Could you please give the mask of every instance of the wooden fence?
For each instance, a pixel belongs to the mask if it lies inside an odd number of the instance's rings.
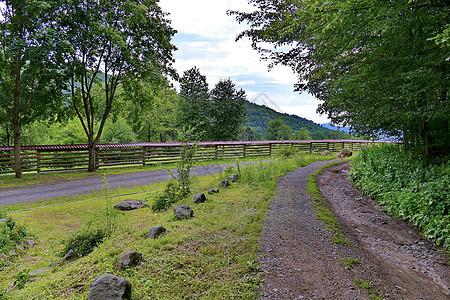
[[[343,140],[310,140],[306,141],[262,141],[240,142],[200,142],[194,159],[199,160],[209,160],[225,158],[243,158],[259,156],[271,156],[276,149],[290,145],[299,151],[320,152],[327,150],[331,152],[339,152],[343,149],[358,150],[365,145],[383,143],[379,141]],[[135,143],[133,144],[99,144],[96,149],[96,168],[102,168],[115,166],[148,165],[163,164],[177,162],[180,158],[181,143]],[[23,172],[45,172],[65,170],[88,169],[88,152],[87,145],[56,145],[52,146],[22,146],[21,159]],[[14,173],[14,156],[12,147],[0,147],[0,174]]]

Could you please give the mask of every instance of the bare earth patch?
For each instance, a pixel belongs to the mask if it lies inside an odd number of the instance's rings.
[[[447,256],[438,252],[430,243],[422,239],[414,228],[403,221],[389,217],[378,204],[352,187],[348,175],[349,162],[345,162],[327,169],[318,175],[317,182],[320,191],[328,205],[337,218],[350,245],[334,244],[330,238],[332,234],[325,230],[322,222],[316,219],[314,203],[306,191],[307,180],[310,174],[330,162],[316,162],[306,167],[298,169],[279,179],[277,191],[270,206],[264,225],[260,245],[262,253],[261,264],[263,284],[261,291],[262,298],[277,299],[450,299],[449,260]]]

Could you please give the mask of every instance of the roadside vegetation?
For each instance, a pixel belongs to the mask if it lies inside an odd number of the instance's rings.
[[[376,199],[383,205],[388,213],[395,217],[403,218],[417,227],[425,238],[435,241],[436,245],[442,245],[445,249],[450,250],[450,166],[448,162],[437,165],[426,164],[421,160],[417,159],[411,154],[393,145],[385,145],[381,147],[370,147],[361,151],[359,156],[352,162],[351,177],[355,186]]]
[[[315,161],[334,158],[315,155],[294,153],[287,158],[280,156],[273,160],[245,165],[238,163],[236,168],[228,167],[220,174],[193,178],[189,196],[179,200],[176,204],[188,204],[194,209],[194,218],[186,220],[179,220],[175,218],[171,208],[157,212],[149,208],[117,213],[107,221],[108,210],[112,204],[130,197],[111,198],[112,192],[105,190],[103,196],[95,200],[34,209],[27,211],[8,213],[18,222],[27,221],[27,232],[35,237],[36,246],[18,252],[16,257],[6,260],[0,271],[0,290],[4,299],[44,299],[55,298],[86,299],[93,280],[102,273],[110,273],[126,279],[132,283],[133,299],[153,298],[158,299],[168,299],[192,297],[229,299],[234,298],[253,299],[257,297],[257,290],[261,282],[258,260],[258,241],[267,207],[276,187],[276,179],[294,169]],[[49,266],[51,262],[59,261],[68,243],[76,234],[102,227],[106,224],[112,224],[108,234],[97,240],[93,251],[73,261],[54,266],[40,274],[28,276],[29,272]],[[194,205],[190,196],[216,186],[231,173],[239,173],[240,179],[229,187],[220,189],[220,193],[207,196],[207,202]],[[128,249],[143,253],[144,262],[138,268],[117,270],[116,259]],[[162,224],[168,231],[157,239],[145,239],[149,228]],[[16,287],[5,294],[5,289],[13,282],[17,282]],[[147,196],[147,202],[151,207],[155,198]],[[131,197],[143,199],[148,192]],[[146,190],[152,190],[152,186],[147,186]]]

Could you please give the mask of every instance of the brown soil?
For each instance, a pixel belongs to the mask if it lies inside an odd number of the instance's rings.
[[[328,162],[318,162],[299,169],[279,179],[278,186],[263,227],[263,232],[260,244],[262,252],[261,264],[263,284],[261,291],[262,298],[279,299],[450,299],[449,264],[448,256],[442,254],[428,242],[422,239],[414,228],[403,221],[389,217],[376,202],[365,196],[351,186],[348,174],[349,163],[345,162],[328,168],[317,177],[317,184],[329,207],[337,218],[350,245],[335,244],[330,239],[331,233],[325,230],[322,222],[315,217],[315,205],[306,191],[306,181],[309,175]],[[357,259],[359,263],[347,268],[342,261],[349,258]]]

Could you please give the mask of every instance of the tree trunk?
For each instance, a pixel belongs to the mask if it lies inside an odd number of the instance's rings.
[[[93,140],[93,138],[89,137],[88,147],[89,153],[89,159],[88,170],[89,172],[93,172],[96,170],[96,166],[95,147],[96,146]]]
[[[15,119],[14,126],[14,164],[15,174],[16,178],[21,178],[22,176],[21,161],[20,155],[21,149],[20,128],[19,121]]]

